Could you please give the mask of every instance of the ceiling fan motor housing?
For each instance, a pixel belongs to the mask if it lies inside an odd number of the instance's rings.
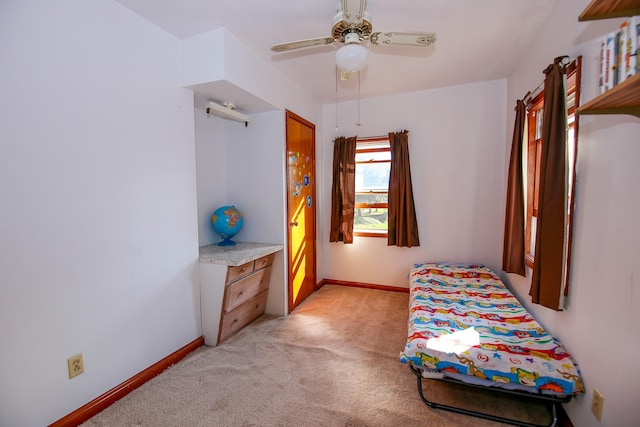
[[[342,12],[338,12],[334,17],[332,29],[332,35],[335,41],[346,43],[345,37],[350,34],[357,34],[360,41],[368,39],[372,32],[372,23],[369,14],[365,11],[362,21],[357,25],[348,25],[345,20]]]

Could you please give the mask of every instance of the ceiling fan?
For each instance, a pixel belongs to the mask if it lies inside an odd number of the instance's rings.
[[[405,46],[430,47],[436,40],[436,34],[429,32],[373,32],[372,24],[370,16],[366,10],[366,0],[339,0],[337,14],[333,17],[332,36],[308,39],[273,45],[270,49],[275,52],[282,52],[291,50],[335,43],[345,43],[336,53],[336,63],[343,72],[352,73],[366,67],[368,51],[361,43],[367,41],[374,45]]]

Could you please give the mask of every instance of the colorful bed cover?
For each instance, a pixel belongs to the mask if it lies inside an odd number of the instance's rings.
[[[584,391],[578,367],[559,342],[544,330],[519,302],[491,269],[482,265],[469,265],[428,263],[415,265],[410,272],[410,309],[406,347],[399,357],[402,362],[420,367],[429,372],[437,372],[468,382],[502,386],[555,395],[574,395]]]

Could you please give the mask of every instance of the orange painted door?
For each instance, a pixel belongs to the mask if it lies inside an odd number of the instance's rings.
[[[315,239],[316,235],[315,152],[315,125],[287,110],[286,115],[287,192],[288,244],[288,308],[290,312],[315,290],[316,284],[316,248]]]

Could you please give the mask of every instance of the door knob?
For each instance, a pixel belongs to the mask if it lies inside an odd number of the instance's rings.
[[[298,222],[297,221],[293,221],[289,223],[290,228],[291,227],[296,226],[298,226]]]

